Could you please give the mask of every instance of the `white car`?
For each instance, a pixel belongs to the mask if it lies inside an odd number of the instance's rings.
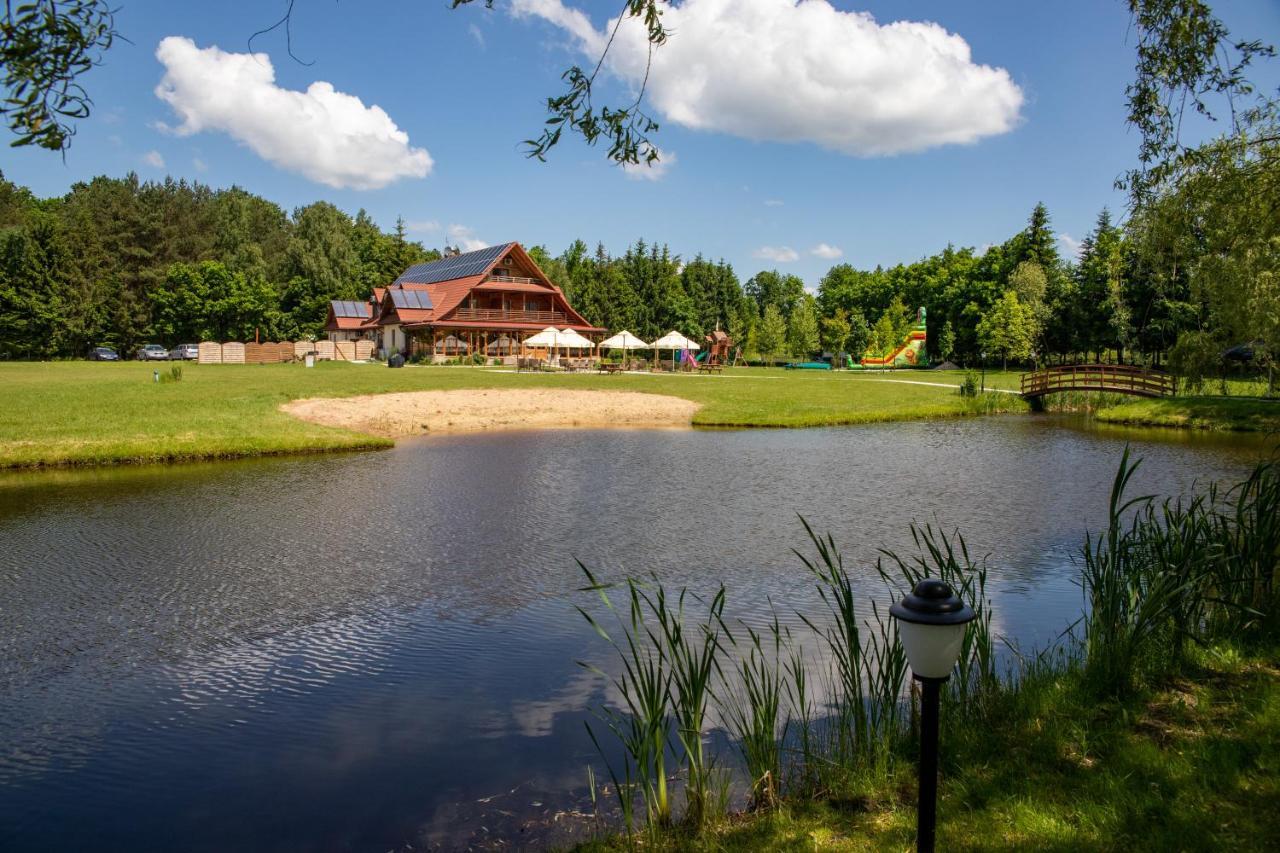
[[[152,360],[169,360],[169,352],[163,346],[156,344],[147,344],[137,350],[136,355],[137,360],[147,361]]]

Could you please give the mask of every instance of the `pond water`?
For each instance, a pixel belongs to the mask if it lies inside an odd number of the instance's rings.
[[[771,599],[785,622],[799,626],[795,610],[818,613],[816,595],[791,549],[807,545],[797,514],[835,536],[870,600],[887,598],[871,567],[881,547],[909,549],[911,519],[962,530],[974,555],[988,555],[996,629],[1026,647],[1048,643],[1081,611],[1072,556],[1104,516],[1107,492],[1126,441],[1143,460],[1134,491],[1170,494],[1243,473],[1266,450],[1246,438],[1095,429],[1045,417],[1008,417],[795,431],[558,431],[430,438],[376,453],[105,471],[0,476],[0,848],[7,850],[391,850],[564,840],[592,828],[562,817],[588,803],[586,766],[599,760],[582,724],[606,695],[603,681],[576,661],[610,665],[606,650],[572,605],[589,603],[575,559],[608,578],[651,571],[672,585],[729,586],[732,616],[761,623]]]

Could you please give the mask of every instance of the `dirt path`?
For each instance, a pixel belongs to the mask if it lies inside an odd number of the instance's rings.
[[[583,427],[687,427],[700,404],[677,397],[634,392],[556,389],[476,389],[468,390],[406,392],[338,398],[316,398],[293,401],[281,407],[284,412],[313,423],[344,428],[390,438],[436,432]]]

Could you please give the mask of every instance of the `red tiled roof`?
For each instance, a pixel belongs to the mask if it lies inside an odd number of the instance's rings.
[[[512,282],[486,282],[485,278],[501,260],[501,255],[495,256],[489,266],[480,273],[457,279],[428,283],[407,282],[392,286],[408,290],[422,290],[429,294],[433,307],[429,309],[397,309],[388,295],[389,288],[375,289],[375,297],[382,303],[382,311],[372,325],[413,325],[421,328],[446,319],[474,290],[521,292],[551,295],[564,311],[569,322],[567,327],[583,331],[605,331],[592,326],[568,304],[561,289],[552,284],[518,243],[509,243],[510,251],[523,260],[523,266],[536,271],[544,283]],[[450,322],[454,326],[472,328],[502,328],[521,329],[542,327],[517,323],[498,323]]]

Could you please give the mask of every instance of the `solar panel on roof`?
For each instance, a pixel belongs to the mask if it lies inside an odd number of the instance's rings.
[[[433,303],[428,293],[420,290],[397,288],[393,288],[391,292],[393,304],[398,308],[429,310],[433,307]]]
[[[426,284],[456,279],[480,274],[497,258],[507,252],[512,244],[507,243],[449,257],[435,261],[411,266],[395,280],[395,284],[413,283]]]
[[[331,303],[335,317],[344,318],[363,318],[369,316],[368,304],[356,301],[336,300]]]

